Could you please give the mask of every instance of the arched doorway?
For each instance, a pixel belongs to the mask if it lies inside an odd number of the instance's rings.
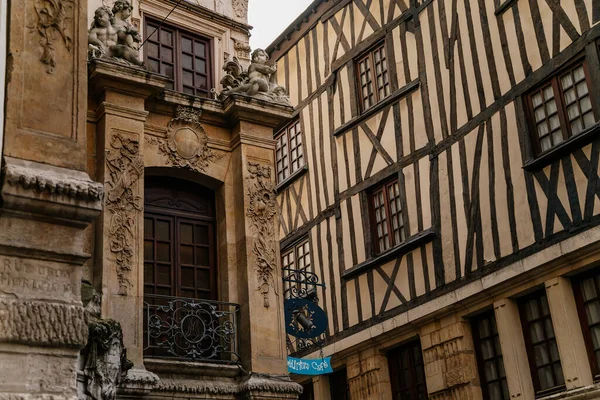
[[[191,182],[170,177],[158,176],[148,176],[145,181],[144,240],[144,294],[210,300],[217,300],[217,281],[215,231],[215,211],[214,192]]]

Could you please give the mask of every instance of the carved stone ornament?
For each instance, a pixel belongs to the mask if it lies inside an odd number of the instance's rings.
[[[233,0],[232,4],[235,17],[240,20],[247,21],[248,15],[248,0]]]
[[[132,284],[128,277],[132,264],[135,221],[136,212],[141,211],[140,198],[134,194],[134,186],[143,173],[144,165],[139,153],[139,142],[116,133],[113,137],[110,145],[112,149],[106,150],[106,164],[109,174],[106,184],[107,194],[105,199],[106,209],[111,214],[109,226],[109,241],[110,251],[116,255],[116,263],[119,285],[119,294],[125,296]]]
[[[54,41],[62,39],[67,50],[71,52],[72,46],[72,39],[68,31],[68,22],[71,18],[67,17],[72,14],[73,6],[73,0],[35,0],[34,6],[37,19],[35,26],[31,26],[30,29],[37,31],[40,37],[39,44],[41,48],[42,52],[40,59],[46,65],[47,73],[54,74],[56,66]]]
[[[244,59],[250,59],[250,55],[251,49],[249,43],[244,42],[240,42],[234,39],[234,48],[236,52],[237,57]]]
[[[158,147],[159,151],[163,154],[168,157],[166,164],[170,164],[175,167],[188,169],[197,172],[203,173],[212,161],[213,163],[223,157],[219,154],[215,154],[212,150],[208,148],[208,137],[199,121],[201,114],[201,110],[196,109],[189,107],[178,106],[176,112],[176,118],[169,122],[167,134],[165,138],[158,138],[150,136],[146,136],[146,140],[151,144]]]
[[[104,188],[102,184],[89,180],[76,179],[64,176],[51,169],[41,170],[19,165],[7,164],[4,169],[5,182],[9,185],[19,187],[23,189],[45,194],[64,196],[72,199],[89,201],[93,202],[102,200],[104,196]]]
[[[143,62],[139,59],[139,50],[142,40],[137,28],[130,20],[131,12],[133,8],[129,0],[116,0],[113,4],[112,9],[104,5],[95,10],[93,21],[88,34],[88,60],[99,58],[104,58],[129,65],[138,66],[144,66]]]
[[[257,163],[249,162],[248,167],[249,176],[247,177],[249,206],[247,211],[247,215],[252,222],[252,226],[256,233],[256,237],[254,243],[253,252],[256,257],[257,269],[257,273],[259,284],[258,290],[263,294],[264,303],[264,307],[270,307],[269,300],[269,293],[271,286],[277,295],[274,272],[277,265],[275,245],[273,238],[275,237],[274,226],[274,217],[277,212],[277,207],[275,187],[271,180],[271,168],[267,166],[263,166]]]
[[[236,56],[233,60],[226,62],[223,68],[226,74],[220,83],[223,85],[223,91],[217,94],[218,99],[223,100],[233,94],[240,94],[288,106],[291,105],[286,89],[276,83],[276,75],[277,69],[276,64],[268,65],[269,56],[263,49],[256,49],[252,54],[252,62],[246,72]]]
[[[124,381],[128,370],[133,367],[133,363],[127,359],[121,326],[117,321],[109,320],[90,321],[88,343],[81,353],[83,364],[83,373],[85,377],[84,390],[87,399],[100,400],[112,400],[116,399],[118,385]]]

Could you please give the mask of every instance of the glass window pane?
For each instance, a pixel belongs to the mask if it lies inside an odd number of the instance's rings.
[[[205,61],[198,58],[196,58],[196,72],[203,74],[206,74],[206,63]]]
[[[181,264],[194,265],[194,248],[193,246],[189,246],[181,245],[180,248],[180,260]]]
[[[144,244],[144,260],[150,261],[154,260],[154,245],[153,241],[145,241]]]
[[[165,285],[171,285],[171,267],[169,266],[161,265],[157,265],[157,279],[156,283],[158,284]]]
[[[192,53],[192,40],[188,39],[189,38],[182,37],[182,50],[183,52]]]
[[[207,244],[209,243],[209,239],[208,226],[196,225],[195,228],[195,235],[194,239],[196,244]]]
[[[185,223],[187,224],[182,223],[181,225],[180,223],[180,239],[182,243],[189,243],[189,244],[193,243],[193,225],[189,224]]]
[[[170,257],[170,245],[166,243],[157,243],[156,252],[156,257],[157,261],[164,262],[170,262],[171,258]]]
[[[567,73],[561,80],[561,81],[563,89],[566,89],[572,86],[573,85],[573,81],[570,73]]]
[[[575,79],[576,82],[583,80],[585,77],[584,70],[583,66],[580,66],[573,71],[573,72]]]
[[[181,267],[181,285],[184,286],[195,286],[194,281],[194,268],[192,267]]]
[[[195,51],[194,51],[197,56],[201,56],[205,57],[206,55],[206,48],[205,44],[196,41],[195,44]]]
[[[145,218],[144,221],[144,237],[149,238],[153,238],[154,236],[154,232],[153,219],[149,218]]]
[[[160,32],[160,39],[162,44],[165,45],[172,46],[173,43],[172,38],[172,33],[163,29],[161,29]]]
[[[211,287],[210,270],[204,269],[197,269],[197,288],[202,289],[210,289]]]
[[[536,93],[531,97],[532,99],[533,106],[536,107],[540,106],[543,102],[542,95],[541,93]]]
[[[194,84],[193,79],[193,75],[192,73],[187,71],[183,71],[182,74],[182,80],[184,85],[189,86],[193,86]]]
[[[209,249],[205,247],[197,247],[196,250],[196,265],[203,266],[210,266],[209,253]]]
[[[158,220],[156,222],[156,239],[158,240],[165,241],[169,241],[170,239],[170,221]]]
[[[173,51],[170,49],[163,47],[161,50],[160,55],[161,53],[161,61],[171,63],[173,62]]]
[[[159,56],[159,48],[158,44],[153,43],[148,41],[145,46],[146,46],[146,50],[148,55],[148,57],[158,58]]]
[[[199,89],[203,89],[203,90],[207,89],[207,81],[206,77],[198,75],[196,75],[196,87]]]
[[[585,80],[577,85],[577,94],[579,98],[586,96],[588,94],[588,90],[587,83]]]
[[[154,267],[153,263],[145,263],[144,266],[144,282],[147,283],[154,283]]]
[[[192,56],[186,55],[187,54],[182,54],[182,64],[183,68],[188,69],[193,69],[193,61]]]
[[[174,79],[174,70],[172,65],[166,64],[161,64],[161,74],[166,76],[172,79]]]

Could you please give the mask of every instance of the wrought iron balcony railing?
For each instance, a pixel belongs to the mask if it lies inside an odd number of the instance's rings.
[[[144,351],[146,356],[150,357],[180,359],[218,363],[227,363],[234,364],[240,361],[238,350],[238,314],[241,307],[236,304],[185,298],[151,295],[147,295],[144,299]]]

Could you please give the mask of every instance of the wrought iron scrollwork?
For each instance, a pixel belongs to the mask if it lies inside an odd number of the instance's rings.
[[[203,361],[227,363],[238,363],[240,359],[238,352],[238,338],[237,315],[241,306],[236,304],[192,299],[162,296],[145,296],[145,354],[150,357],[188,359],[195,361]]]
[[[321,287],[323,290],[327,287],[324,283],[319,283],[319,279],[318,275],[308,270],[296,269],[288,267],[282,269],[283,273],[284,292],[284,296],[286,303],[290,300],[297,299],[308,300],[318,304],[319,300],[317,288]],[[300,351],[314,347],[322,347],[325,341],[325,334],[321,334],[313,338],[308,338],[294,337],[288,334],[286,341],[288,353],[292,354]],[[293,324],[298,324],[297,319],[293,319]]]

